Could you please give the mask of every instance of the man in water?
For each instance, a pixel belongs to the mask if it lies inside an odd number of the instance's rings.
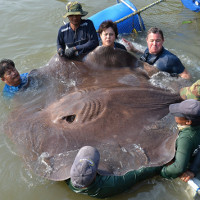
[[[15,63],[12,60],[8,59],[2,59],[0,62],[0,75],[1,79],[5,84],[3,91],[3,96],[7,98],[11,98],[27,83],[28,77],[28,73],[24,73],[20,75],[18,71],[15,67]]]
[[[197,175],[200,171],[200,143],[198,147],[193,153],[193,157],[194,159],[191,163],[188,170],[182,174],[180,178],[184,181],[186,182],[188,181]],[[180,90],[180,96],[185,100],[190,99],[194,99],[198,101],[200,101],[200,80],[198,80],[189,87],[185,87]]]
[[[163,167],[161,171],[161,175],[165,178],[176,178],[181,175],[181,179],[184,180],[182,174],[188,170],[189,163],[192,161],[193,154],[196,149],[198,149],[200,142],[200,102],[194,99],[188,99],[179,103],[172,104],[168,107],[170,112],[175,118],[176,123],[179,130],[179,135],[176,141],[176,151],[174,159],[174,162],[171,163]]]
[[[141,181],[152,177],[160,173],[161,167],[149,167],[141,168],[137,170],[133,170],[128,172],[122,176],[108,175],[100,175],[98,167],[100,159],[100,155],[97,149],[93,147],[89,146],[83,146],[79,151],[74,161],[70,171],[70,177],[72,178],[65,180],[70,189],[76,193],[85,194],[93,197],[100,198],[104,198],[112,196],[121,193],[130,188],[135,184]]]
[[[63,16],[64,18],[68,17],[69,21],[70,22],[63,26],[59,29],[57,40],[57,51],[60,56],[64,56],[68,58],[71,58],[75,56],[87,54],[88,53],[94,49],[99,45],[98,38],[95,28],[92,21],[88,19],[83,19],[81,18],[89,13],[87,12],[82,10],[82,7],[80,3],[76,2],[69,2],[66,6],[67,13]]]
[[[131,51],[137,53],[139,52],[143,54],[140,59],[141,60],[148,63],[148,64],[156,66],[160,71],[162,71],[167,72],[173,75],[176,74],[185,79],[190,79],[190,75],[188,71],[185,68],[178,57],[167,50],[163,47],[164,39],[163,31],[158,28],[154,27],[153,27],[148,30],[146,39],[147,43],[147,48],[144,53],[136,49],[135,48],[131,43],[125,40],[123,41],[128,44],[130,52]]]

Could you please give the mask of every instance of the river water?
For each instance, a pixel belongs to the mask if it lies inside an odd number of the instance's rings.
[[[0,39],[0,54],[1,58],[10,58],[14,61],[18,70],[22,73],[28,72],[33,69],[41,67],[46,64],[49,60],[56,52],[56,40],[58,29],[63,23],[62,15],[65,13],[65,5],[68,1],[62,0],[58,1],[54,0],[43,1],[39,0],[22,0],[18,1],[10,0],[0,0],[0,24],[1,28]],[[65,183],[45,180],[32,174],[26,167],[23,162],[15,153],[15,147],[4,134],[3,125],[7,118],[8,113],[12,110],[12,102],[7,102],[0,96],[0,171],[0,200],[19,200],[23,199],[34,200],[58,200],[93,199],[87,196],[78,195],[69,190]],[[164,31],[165,39],[164,46],[178,56],[191,74],[193,82],[200,78],[200,61],[199,57],[200,49],[200,13],[195,13],[185,8],[182,4],[180,0],[167,0],[141,13],[147,30],[152,26],[160,27]],[[141,183],[124,193],[110,199],[122,200],[123,199],[139,200],[154,199],[188,200],[192,198],[192,192],[187,188],[187,184],[180,181],[180,179],[172,180],[166,180],[160,177],[157,177]],[[89,11],[88,17],[107,7],[115,4],[115,0],[81,0],[84,10]],[[126,36],[137,48],[144,49],[146,45],[145,39],[146,31],[134,35]],[[139,9],[153,2],[152,0],[136,0],[132,3]],[[2,90],[4,84],[0,83],[0,89]]]

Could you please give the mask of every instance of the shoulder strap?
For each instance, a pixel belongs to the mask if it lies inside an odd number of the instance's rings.
[[[163,52],[164,48],[162,48],[162,49],[159,53],[149,60],[147,60],[149,55],[150,55],[148,48],[146,51],[145,51],[143,56],[141,56],[140,60],[144,62],[146,62],[150,64],[151,65],[152,65],[158,60],[160,56]]]

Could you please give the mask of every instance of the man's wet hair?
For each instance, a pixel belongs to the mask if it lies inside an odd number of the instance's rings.
[[[2,59],[0,62],[0,78],[2,78],[7,70],[10,69],[11,69],[15,68],[15,64],[12,60],[8,59]]]
[[[118,29],[116,23],[115,23],[111,20],[105,20],[107,21],[103,21],[100,25],[98,31],[99,35],[100,34],[108,28],[112,28],[115,33],[115,36],[117,40],[118,34]]]
[[[153,33],[156,34],[157,34],[157,33],[161,35],[161,36],[164,41],[164,35],[162,30],[156,27],[152,27],[148,30],[147,35],[147,39],[149,35],[149,34]]]

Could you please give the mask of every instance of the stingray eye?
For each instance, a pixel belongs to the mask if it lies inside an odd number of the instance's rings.
[[[66,120],[68,123],[72,123],[75,119],[76,115],[70,115],[62,117],[62,120]]]

